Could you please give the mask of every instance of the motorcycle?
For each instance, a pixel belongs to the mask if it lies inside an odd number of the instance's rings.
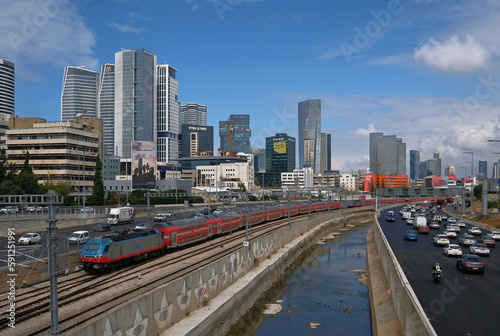
[[[438,271],[433,271],[433,278],[435,283],[439,284],[440,282],[441,276],[442,278],[442,271],[440,270],[436,270]]]

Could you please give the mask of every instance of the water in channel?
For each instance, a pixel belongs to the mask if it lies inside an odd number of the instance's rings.
[[[295,264],[279,282],[275,284],[231,330],[226,336],[265,336],[272,335],[303,336],[312,335],[317,336],[330,335],[371,335],[369,298],[366,283],[366,236],[371,222],[360,226],[350,227],[346,232],[335,232],[319,242],[304,255]]]

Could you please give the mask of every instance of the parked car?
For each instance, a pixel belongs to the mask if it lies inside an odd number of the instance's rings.
[[[495,248],[496,242],[491,236],[491,234],[486,234],[488,235],[482,236],[480,237],[475,240],[479,243],[482,243],[489,247]]]
[[[445,247],[444,248],[443,253],[447,256],[461,256],[462,254],[462,250],[459,245],[455,244],[450,244]]]
[[[111,229],[111,225],[107,223],[99,223],[94,227],[94,231],[99,232],[105,231],[109,231]]]
[[[481,235],[482,233],[480,228],[476,227],[471,227],[468,231],[470,234],[475,235]]]
[[[68,237],[69,244],[85,244],[90,238],[89,232],[87,231],[75,231]]]
[[[479,256],[471,254],[464,254],[457,260],[456,265],[456,267],[465,273],[466,272],[477,272],[481,274],[484,274],[485,269],[485,265],[481,258]]]
[[[481,243],[474,243],[474,244],[470,246],[470,253],[473,254],[484,256],[488,256],[489,258],[490,252],[490,251],[488,247],[485,244]]]
[[[423,234],[429,234],[430,232],[430,230],[428,226],[420,226],[418,229],[418,233]]]
[[[404,239],[407,240],[412,240],[417,241],[418,239],[417,231],[413,230],[407,230],[404,236]]]
[[[27,233],[25,234],[19,238],[18,243],[19,244],[27,244],[25,245],[31,244],[35,244],[40,242],[41,241],[41,237],[40,234],[36,233]]]
[[[459,239],[459,244],[462,246],[469,246],[477,242],[474,236],[470,234],[463,234]]]
[[[449,239],[446,235],[442,234],[438,234],[434,236],[433,240],[433,244],[437,246],[440,245],[449,245]]]

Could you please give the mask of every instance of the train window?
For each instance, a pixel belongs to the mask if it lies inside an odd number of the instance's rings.
[[[99,249],[100,245],[101,244],[92,243],[88,243],[86,246],[87,251],[97,251]]]
[[[104,252],[108,252],[109,250],[109,246],[110,245],[106,246],[105,245]]]

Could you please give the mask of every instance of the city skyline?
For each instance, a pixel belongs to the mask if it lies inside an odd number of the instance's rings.
[[[97,71],[102,65],[113,62],[113,54],[122,48],[146,48],[159,56],[159,63],[173,64],[179,71],[180,103],[197,102],[209,107],[208,125],[217,126],[217,121],[234,112],[252,115],[252,147],[263,147],[267,136],[282,132],[298,138],[295,120],[297,102],[316,97],[322,101],[322,132],[332,134],[332,169],[347,171],[368,167],[368,134],[372,132],[397,133],[404,138],[408,149],[418,150],[422,158],[430,158],[434,152],[440,152],[443,162],[462,166],[470,159],[463,151],[472,151],[477,160],[497,162],[498,144],[487,143],[486,139],[499,139],[499,68],[500,38],[489,33],[499,25],[500,4],[484,0],[471,3],[455,3],[450,1],[362,1],[356,4],[327,2],[323,3],[244,1],[228,5],[231,10],[218,11],[213,2],[197,0],[175,3],[164,3],[151,0],[146,7],[135,1],[102,2],[91,0],[84,3],[62,2],[50,7],[50,2],[26,1],[4,3],[0,19],[3,36],[0,40],[0,55],[16,65],[16,115],[22,117],[43,117],[50,121],[59,121],[60,109],[61,75],[65,67],[86,65],[86,69]],[[186,48],[188,43],[204,50],[203,56]],[[48,19],[35,26],[33,18],[44,16]],[[449,7],[453,3],[454,15],[449,16]],[[170,27],[181,27],[172,33]],[[192,25],[184,25],[188,18]]]

